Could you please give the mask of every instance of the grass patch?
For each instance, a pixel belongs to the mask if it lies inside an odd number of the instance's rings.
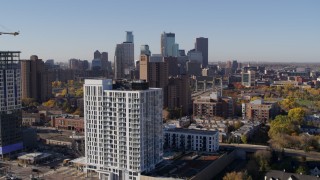
[[[314,106],[314,101],[312,101],[304,99],[297,99],[296,101],[300,106],[311,107],[309,106]]]

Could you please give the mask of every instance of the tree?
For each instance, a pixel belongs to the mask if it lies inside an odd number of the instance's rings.
[[[36,105],[36,100],[33,98],[23,98],[22,100],[22,104],[23,106],[27,106],[27,107]]]
[[[61,95],[64,96],[66,95],[68,91],[67,92],[67,88],[65,88],[61,91]]]
[[[77,89],[75,93],[75,96],[78,97],[83,97],[83,87],[82,87],[78,89]]]
[[[290,97],[285,99],[280,102],[281,107],[287,111],[298,106],[298,105],[293,97]]]
[[[60,81],[56,81],[52,82],[52,87],[55,88],[61,88],[62,84],[62,82]]]
[[[235,121],[234,124],[234,128],[235,130],[239,129],[242,125],[241,121],[237,120],[239,121]]]
[[[49,107],[54,107],[56,103],[57,102],[53,99],[52,99],[48,100],[48,101],[43,103],[44,106]]]
[[[74,80],[68,80],[67,86],[68,85],[69,86],[73,86],[74,84]]]
[[[289,118],[293,121],[297,122],[298,124],[302,124],[303,121],[306,114],[306,111],[303,109],[299,107],[298,108],[294,108],[289,110],[288,114],[288,118]]]
[[[81,108],[77,108],[73,114],[74,115],[76,115],[83,116],[83,112],[79,109]]]
[[[262,98],[258,96],[253,96],[255,97],[252,97],[250,101],[258,100]]]
[[[289,117],[285,115],[279,115],[272,121],[271,121],[270,125],[270,129],[268,133],[269,137],[272,138],[277,134],[291,134],[296,132],[297,131],[297,127],[292,123],[291,119],[287,118]]]
[[[269,167],[270,161],[272,156],[270,151],[264,150],[259,150],[255,152],[254,156],[257,162],[259,163],[260,167],[260,171],[265,171],[269,169]]]
[[[297,168],[296,173],[301,174],[307,175],[306,174],[308,173],[308,169],[305,165],[301,165]]]
[[[232,171],[234,172],[227,173],[223,178],[223,180],[252,180],[251,176],[248,175],[247,172],[238,172]]]
[[[248,137],[246,136],[248,135],[242,135],[241,137],[241,141],[245,144],[247,144]]]

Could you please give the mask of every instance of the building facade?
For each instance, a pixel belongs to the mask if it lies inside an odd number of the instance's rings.
[[[140,58],[140,79],[142,80],[146,80],[149,84],[150,87],[157,88],[162,88],[163,92],[163,103],[164,107],[167,107],[168,101],[167,93],[168,83],[168,63],[163,61],[163,59],[160,55],[160,58],[158,59],[159,56],[153,56],[141,55]]]
[[[177,149],[187,151],[195,151],[210,152],[214,152],[219,150],[219,132],[217,131],[199,130],[192,129],[174,128],[175,129],[170,129],[164,130],[164,147],[166,148]]]
[[[128,76],[130,72],[130,70],[134,68],[134,44],[131,42],[124,42],[121,44],[117,44],[115,52],[114,65],[115,63],[115,78],[117,79],[126,78],[127,74]]]
[[[133,43],[134,42],[134,38],[133,33],[132,31],[126,31],[126,42]]]
[[[175,34],[173,33],[167,33],[163,32],[161,35],[161,53],[163,57],[168,57],[172,56],[173,57],[178,57],[179,45],[175,43]]]
[[[242,72],[242,85],[246,87],[250,87],[255,86],[255,80],[256,72],[252,70],[248,70],[247,72]]]
[[[163,142],[162,125],[162,90],[157,88],[149,88],[147,83],[143,82],[121,83],[112,84],[112,80],[85,80],[84,91],[84,99],[85,107],[84,111],[85,125],[85,153],[88,171],[98,171],[100,179],[115,179],[119,180],[136,179],[140,179],[141,172],[147,172],[155,168],[155,165],[161,161],[163,152],[162,147]]]
[[[167,99],[168,103],[168,109],[172,110],[178,108],[181,110],[180,115],[189,115],[189,112],[192,107],[191,97],[190,84],[190,78],[186,75],[180,75],[182,76],[173,77],[169,78],[168,89],[168,95]]]
[[[21,63],[21,77],[22,85],[21,90],[22,88],[22,98],[33,98],[39,102],[43,102],[49,99],[52,95],[52,85],[51,83],[54,79],[52,74],[48,72],[42,59],[37,59],[39,58],[35,55],[31,55],[30,60],[22,60]]]
[[[204,68],[203,63],[203,57],[202,52],[198,51],[194,49],[193,49],[189,51],[188,50],[187,57],[188,55],[188,60],[193,62],[197,62],[200,63]]]
[[[84,131],[84,119],[85,118],[74,115],[62,115],[60,116],[52,117],[51,122],[52,127],[54,127],[58,129],[62,129],[75,131],[82,132]]]
[[[22,128],[21,130],[22,122],[21,99],[21,82],[20,59],[20,51],[0,51],[0,129],[1,127],[0,136],[0,155],[8,154],[23,148],[22,137]]]
[[[144,55],[151,56],[151,51],[149,49],[149,45],[141,45],[140,50],[140,55]]]
[[[208,38],[200,37],[198,38],[196,38],[195,48],[197,52],[198,51],[202,53],[202,65],[203,67],[207,67],[208,65]]]
[[[228,97],[220,97],[217,93],[216,91],[209,96],[204,96],[200,98],[195,100],[193,103],[193,117],[196,118],[202,118],[211,119],[217,116],[219,117],[228,118],[232,118],[234,115],[235,109],[235,105],[233,99]]]
[[[275,116],[279,114],[279,107],[277,102],[275,101],[269,102],[271,101],[265,101],[262,99],[259,99],[252,101],[249,103],[244,103],[242,104],[242,108],[243,118],[246,119],[250,120],[255,121],[267,122],[269,119],[273,119]]]

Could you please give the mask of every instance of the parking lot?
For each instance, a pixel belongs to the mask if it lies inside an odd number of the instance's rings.
[[[63,166],[63,156],[59,157],[55,156],[56,157],[52,159],[37,165],[20,165],[17,160],[7,161],[8,162],[3,162],[1,167],[3,167],[3,168],[6,173],[3,173],[0,177],[0,179],[7,179],[7,177],[11,177],[19,179],[29,179],[32,177],[42,179],[67,179],[90,179],[95,180],[93,179],[98,179],[97,175],[93,174],[89,174],[89,177],[86,177],[86,173],[79,171],[72,167],[68,166]]]

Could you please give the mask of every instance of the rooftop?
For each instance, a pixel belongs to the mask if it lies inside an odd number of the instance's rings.
[[[28,153],[30,154],[26,154],[18,157],[18,159],[30,160],[39,159],[45,158],[51,156],[51,154],[45,153]]]
[[[69,162],[76,164],[81,164],[86,165],[86,158],[84,157],[80,157],[75,159],[74,159]]]
[[[74,115],[66,114],[62,114],[60,115],[56,115],[55,118],[60,118],[69,119],[82,120],[85,118],[78,116],[80,115]]]
[[[193,177],[207,167],[217,159],[219,158],[219,155],[199,155],[193,152],[190,152],[174,160],[165,160],[156,166],[155,170],[154,170],[149,173],[143,175],[149,176],[158,177],[169,177],[174,178],[189,179]]]
[[[289,180],[291,178],[293,180],[319,180],[319,177],[307,175],[302,175],[295,173],[289,173],[281,171],[273,170],[270,171],[265,174],[266,179],[287,179]]]
[[[190,129],[178,128],[174,128],[176,129],[168,129],[164,131],[171,132],[184,133],[193,134],[208,135],[216,135],[214,134],[218,133],[218,131],[206,130]]]

